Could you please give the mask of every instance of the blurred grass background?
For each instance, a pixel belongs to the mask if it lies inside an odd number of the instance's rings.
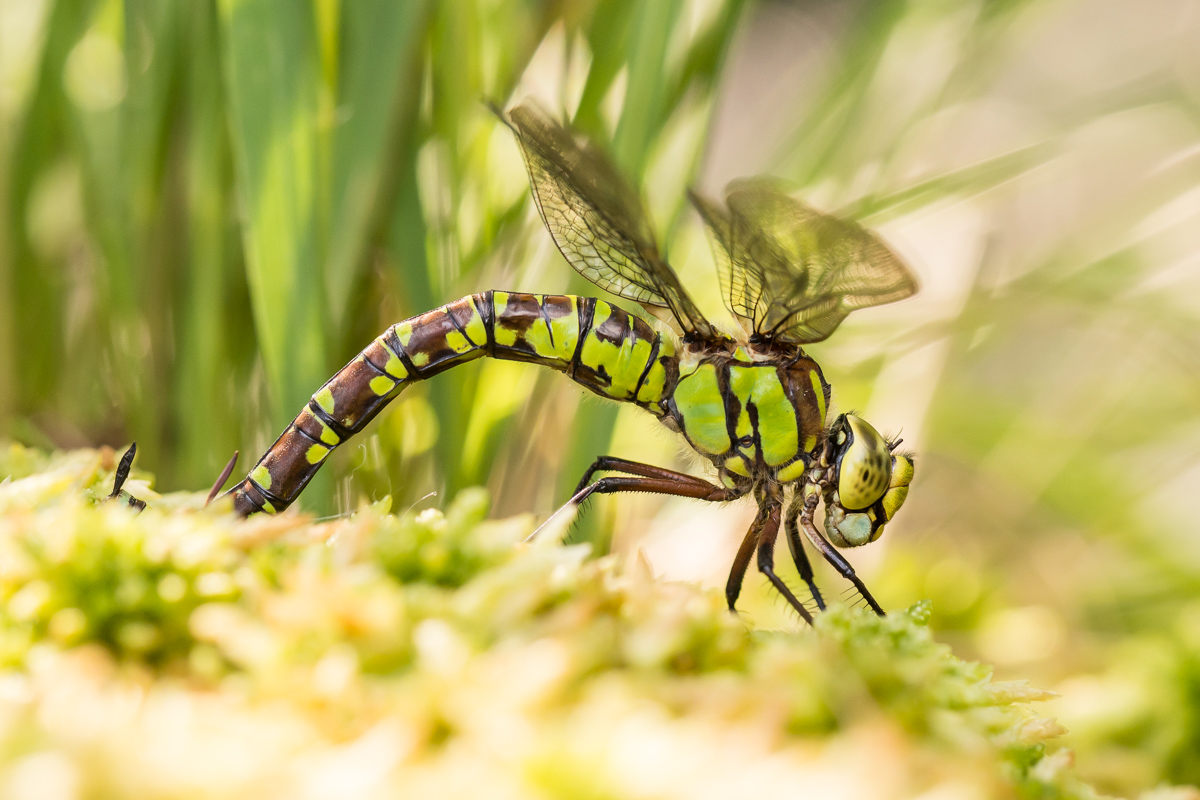
[[[690,183],[715,193],[732,177],[763,172],[790,179],[817,206],[860,214],[909,260],[924,286],[913,301],[856,315],[827,343],[814,347],[842,409],[853,408],[921,453],[909,504],[880,544],[850,555],[888,608],[932,598],[935,630],[960,653],[1062,693],[1056,706],[1085,777],[1114,792],[1200,779],[1200,308],[1200,12],[1184,0],[1019,0],[843,2],[432,0],[194,0],[184,3],[0,0],[0,436],[47,448],[139,442],[139,465],[158,474],[158,489],[206,488],[235,448],[247,468],[326,378],[389,323],[486,288],[596,293],[565,266],[535,217],[517,148],[481,101],[533,95],[611,145],[618,162],[640,181],[669,256],[706,311],[724,320],[704,236],[681,202]],[[470,365],[410,390],[361,438],[337,453],[301,504],[326,515],[390,493],[401,510],[438,490],[437,506],[464,486],[486,484],[495,496],[494,514],[552,511],[599,453],[694,468],[678,441],[643,414],[601,403],[547,371],[502,362]],[[574,535],[619,550],[643,549],[659,574],[720,585],[751,510],[740,503],[720,510],[642,497],[597,502]],[[756,626],[796,624],[754,577],[744,604]]]

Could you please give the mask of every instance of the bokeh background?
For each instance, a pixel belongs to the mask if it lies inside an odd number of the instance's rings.
[[[861,217],[906,257],[923,284],[916,299],[854,315],[830,341],[813,347],[842,410],[857,409],[921,454],[908,505],[880,543],[850,556],[888,608],[932,598],[936,634],[959,654],[993,663],[1000,678],[1024,678],[1062,694],[1049,708],[1068,727],[1081,774],[1109,792],[1132,793],[1163,781],[1200,782],[1200,56],[1200,7],[1185,0],[980,0],[556,2],[552,0],[192,0],[188,2],[0,0],[0,437],[50,449],[139,442],[139,466],[156,474],[158,491],[206,489],[235,448],[246,469],[322,382],[388,324],[483,288],[597,293],[569,270],[539,225],[515,143],[482,102],[534,96],[603,141],[641,186],[669,257],[706,312],[729,326],[701,226],[682,201],[690,184],[716,194],[729,179],[762,172],[784,178],[815,206]],[[331,516],[390,493],[396,508],[444,504],[464,486],[487,485],[496,515],[552,512],[594,457],[603,453],[700,470],[648,416],[606,404],[535,366],[474,363],[407,391],[358,441],[341,449],[301,501],[306,511]],[[659,575],[719,586],[753,510],[638,497],[598,500],[571,533],[602,551],[643,552]],[[753,575],[743,605],[753,626],[794,627],[798,623]]]

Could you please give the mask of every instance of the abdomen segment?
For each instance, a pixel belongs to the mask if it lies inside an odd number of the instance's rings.
[[[673,338],[656,333],[645,321],[601,300],[563,295],[541,295],[491,291],[472,295],[394,325],[374,341],[323,386],[238,486],[231,490],[236,512],[243,516],[259,511],[278,512],[293,502],[334,448],[360,431],[409,384],[482,356],[536,363],[556,369],[597,394],[641,405],[661,417],[665,413],[661,403],[678,374]]]

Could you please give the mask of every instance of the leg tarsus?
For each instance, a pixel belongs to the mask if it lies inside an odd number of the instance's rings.
[[[811,614],[795,596],[787,585],[774,572],[774,564],[773,551],[780,525],[780,509],[779,505],[774,505],[767,510],[767,517],[759,534],[757,543],[759,571],[767,577],[774,587],[800,615],[807,623],[812,624],[813,618]]]
[[[801,525],[807,537],[813,545],[822,555],[842,576],[853,584],[863,598],[878,615],[884,616],[885,612],[873,597],[847,560],[822,536],[813,523],[812,514],[814,503],[805,503],[805,505],[799,516]]]
[[[747,571],[764,521],[760,514],[748,530],[736,554],[726,585],[725,594],[729,610],[736,614],[736,602],[740,594],[745,575]]]
[[[801,578],[806,583],[819,610],[825,610],[826,606],[822,596],[815,582],[813,570],[802,543],[797,524],[797,520],[803,505],[800,494],[798,494],[787,510],[785,521],[785,534],[791,556]]]

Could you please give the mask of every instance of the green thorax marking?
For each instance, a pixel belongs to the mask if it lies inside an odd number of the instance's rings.
[[[829,392],[816,363],[798,350],[787,353],[761,353],[733,343],[726,349],[688,348],[679,358],[679,377],[669,402],[673,418],[694,449],[710,458],[722,471],[745,478],[773,476],[777,479],[794,480],[804,472],[805,456],[815,450],[823,430]]]

